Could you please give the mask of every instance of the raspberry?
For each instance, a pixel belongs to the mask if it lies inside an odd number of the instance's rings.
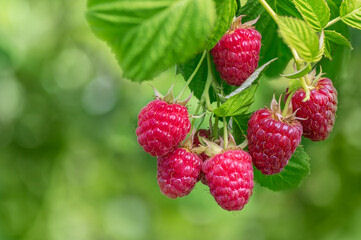
[[[189,120],[187,108],[179,104],[169,104],[162,100],[154,100],[148,104],[145,108],[142,109],[138,117],[138,125],[136,132],[138,138],[138,142],[144,149],[147,152],[154,156],[161,156],[166,154],[175,149],[181,141],[183,141],[190,130],[191,124]]]
[[[318,141],[326,139],[329,135],[333,128],[335,121],[335,116],[337,108],[337,92],[333,85],[331,79],[324,78],[319,80],[314,88],[310,92],[310,98],[307,102],[302,102],[306,95],[304,90],[300,89],[293,95],[292,100],[292,104],[297,117],[302,119],[301,123],[303,127],[303,135],[308,138],[314,141]]]
[[[179,148],[174,151],[164,156],[158,158],[158,172],[157,177],[159,186],[162,193],[170,198],[174,198],[181,197],[188,195],[191,191],[197,182],[201,169],[202,160],[195,154],[191,152],[184,148]]]
[[[248,123],[248,148],[253,160],[254,165],[264,174],[268,175],[278,173],[287,165],[288,161],[301,141],[302,133],[302,125],[298,121],[291,118],[290,120],[284,119],[280,119],[280,116],[275,114],[269,109],[265,108],[257,111],[252,115]]]
[[[220,73],[221,78],[231,85],[239,86],[254,72],[258,64],[261,45],[261,36],[259,32],[251,27],[246,25],[240,25],[236,20],[229,31],[225,34],[211,51],[212,56],[218,72]]]
[[[253,181],[253,172],[251,156],[246,152],[242,150],[229,150],[227,151],[216,155],[204,163],[202,169],[205,175],[211,193],[217,202],[222,208],[230,211],[233,210],[241,210],[248,201],[252,193],[254,184]]]

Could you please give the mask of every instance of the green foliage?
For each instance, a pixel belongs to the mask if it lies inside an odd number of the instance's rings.
[[[236,13],[237,8],[237,4],[236,0],[214,0],[216,5],[216,9],[217,17],[215,24],[215,27],[212,34],[211,35],[208,40],[207,47],[207,49],[212,49],[214,46],[229,28]]]
[[[257,88],[257,82],[261,75],[264,71],[272,62],[276,61],[276,59],[272,59],[257,69],[255,71],[243,84],[232,92],[226,97],[228,100],[216,109],[214,111],[215,114],[220,117],[234,116],[246,113],[253,102],[254,98]]]
[[[233,125],[233,135],[237,143],[240,144],[245,140],[246,140],[248,125],[248,121],[250,118],[252,113],[244,113],[246,114],[239,115],[232,117]]]
[[[343,1],[340,7],[340,16],[342,21],[351,27],[361,29],[361,0],[343,0]]]
[[[264,175],[258,170],[254,167],[254,180],[262,186],[270,189],[274,191],[286,190],[293,188],[298,187],[305,176],[309,175],[310,171],[310,158],[304,150],[303,146],[299,146],[286,166],[280,173],[272,175]]]
[[[239,14],[246,15],[243,19],[246,21],[253,19],[259,16],[260,18],[256,24],[256,29],[260,32],[263,37],[259,64],[262,65],[277,56],[278,58],[277,62],[273,64],[272,68],[268,68],[264,73],[268,76],[278,76],[285,68],[290,60],[292,56],[290,50],[287,46],[282,40],[279,36],[277,32],[277,25],[273,20],[265,11],[258,1],[249,1],[245,6],[241,8]],[[287,6],[285,11],[284,7],[289,5],[286,0],[285,4],[280,1],[272,1],[272,3],[279,3],[275,6],[277,6],[276,11],[281,14],[298,14],[296,10],[290,13]]]
[[[101,38],[107,42],[115,54],[122,68],[125,77],[135,81],[141,81],[149,79],[177,63],[183,62],[191,58],[197,53],[203,50],[206,44],[207,36],[209,36],[213,30],[216,17],[214,2],[211,0],[189,0],[167,1],[168,0],[154,1],[151,0],[145,1],[138,0],[130,2],[125,0],[107,0],[103,1],[95,0],[89,0],[88,4],[87,19],[94,32]]]
[[[308,62],[316,62],[320,60],[322,56],[319,49],[319,41],[316,33],[303,21],[299,19],[290,17],[279,17],[279,22],[278,24],[280,33],[285,42],[291,47],[294,48],[302,59]]]
[[[306,22],[314,29],[318,31],[319,31],[324,28],[327,24],[330,18],[330,10],[325,0],[293,0],[294,3],[296,7],[303,17]]]
[[[298,78],[300,78],[304,76],[309,73],[312,69],[312,65],[310,64],[306,64],[305,66],[298,70],[292,73],[288,74],[282,74],[281,76],[291,79],[297,79],[298,82]]]
[[[325,35],[325,38],[330,41],[336,43],[336,44],[345,46],[351,49],[352,49],[352,46],[349,40],[341,34],[333,30],[326,30],[324,31]]]
[[[254,101],[254,97],[258,86],[257,84],[253,84],[248,88],[238,94],[231,97],[224,103],[221,106],[214,110],[214,114],[215,114],[220,117],[230,116],[234,116],[246,113],[251,105]]]
[[[193,93],[196,98],[200,99],[204,90],[206,82],[208,75],[208,68],[206,59],[204,59],[201,66],[200,67],[189,86],[189,87]],[[202,54],[198,54],[196,57],[190,60],[183,64],[178,64],[177,67],[177,72],[183,74],[181,75],[185,78],[183,79],[187,79],[191,76],[199,62],[201,60]]]

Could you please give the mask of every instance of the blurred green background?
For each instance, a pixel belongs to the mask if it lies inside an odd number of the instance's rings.
[[[361,33],[356,31],[350,31],[354,50],[350,53],[346,50],[337,66],[342,70],[334,80],[339,92],[339,107],[335,130],[327,141],[316,143],[304,140],[303,144],[311,157],[312,172],[299,189],[283,192],[273,192],[256,185],[253,197],[243,211],[233,213],[222,210],[215,202],[205,186],[198,184],[192,193],[185,198],[174,200],[167,199],[159,191],[156,180],[156,160],[143,152],[136,142],[135,131],[138,111],[153,97],[152,89],[148,83],[138,84],[121,79],[121,72],[109,48],[92,34],[84,18],[86,0],[0,0],[0,240],[80,240],[157,239],[161,240],[228,239],[361,239],[361,72]],[[263,78],[254,109],[269,103],[273,91],[280,92],[285,86],[284,80]],[[172,83],[182,84],[182,78],[175,75],[175,68],[163,74],[152,83],[164,93]]]

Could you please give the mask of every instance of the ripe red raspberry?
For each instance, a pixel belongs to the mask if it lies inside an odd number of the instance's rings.
[[[161,156],[166,154],[175,149],[181,141],[183,141],[190,130],[191,124],[188,117],[188,112],[186,107],[179,104],[170,104],[162,100],[154,100],[147,105],[146,107],[142,109],[138,117],[138,126],[136,130],[139,144],[144,148],[144,150],[154,156]]]
[[[337,108],[337,92],[333,85],[331,80],[327,78],[324,78],[319,80],[314,88],[310,92],[310,99],[304,103],[303,100],[306,97],[304,89],[300,89],[293,95],[292,100],[292,104],[297,117],[302,119],[304,119],[300,121],[303,127],[303,135],[308,138],[314,141],[318,141],[326,139],[329,135],[333,128],[335,121],[335,116]]]
[[[216,155],[203,164],[202,169],[205,175],[211,193],[217,202],[222,208],[230,211],[233,210],[241,210],[248,201],[252,193],[254,184],[253,181],[253,172],[251,156],[246,152],[242,150],[229,150],[227,151]]]
[[[254,165],[264,174],[270,175],[271,174],[279,173],[287,164],[292,155],[301,141],[302,133],[302,125],[291,116],[289,119],[283,118],[281,114],[266,108],[257,111],[252,115],[248,123],[248,145],[249,153],[251,154]]]
[[[197,182],[201,169],[202,160],[195,154],[191,152],[184,148],[179,148],[174,151],[164,156],[158,158],[158,172],[157,177],[161,192],[170,198],[174,198],[181,197],[188,195],[191,191]]]
[[[240,19],[237,19],[232,25],[231,29],[225,34],[211,51],[212,56],[218,72],[220,73],[222,79],[226,81],[229,84],[239,86],[254,72],[258,64],[261,45],[261,34],[251,26],[246,24],[242,25],[240,23]]]

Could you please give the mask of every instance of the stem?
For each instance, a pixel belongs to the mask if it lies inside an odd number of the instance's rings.
[[[340,16],[328,22],[326,26],[323,28],[327,28],[339,21],[341,19]]]
[[[202,104],[201,100],[200,102],[199,100],[198,105],[195,111],[195,115],[197,115],[199,112],[200,108]],[[191,124],[191,128],[190,132],[192,133],[193,128],[194,130],[195,120],[197,119],[193,118]]]
[[[284,116],[284,117],[288,114],[289,106],[290,103],[293,95],[294,95],[295,91],[293,91],[290,93],[289,94],[286,101],[282,112],[282,116]]]
[[[266,1],[267,0],[258,0],[260,3],[265,9],[274,20],[278,25],[279,18],[278,20],[278,15],[276,13],[270,6]],[[295,49],[289,46],[293,55],[297,66],[299,66],[300,63],[302,63],[302,61],[298,55],[298,54]]]
[[[224,136],[223,136],[224,138],[224,149],[226,149],[228,145],[228,125],[226,119],[226,117],[223,117],[223,121],[224,127],[223,126],[224,132],[223,130]]]
[[[300,68],[301,63],[303,62],[302,59],[301,60],[296,50],[295,49],[290,47],[292,53],[295,61],[297,70],[301,69]]]
[[[303,76],[300,80],[301,80],[301,83],[306,95],[305,99],[302,101],[306,101],[309,100],[310,96],[310,90],[307,83],[306,84],[306,80]]]
[[[260,3],[270,15],[274,20],[277,24],[278,20],[278,16],[274,11],[269,5],[266,1],[267,0],[259,0]]]
[[[197,73],[207,53],[207,51],[204,51],[199,62],[191,75],[188,79],[184,87],[183,88],[180,92],[176,99],[178,99],[182,96],[189,85]]]
[[[204,90],[202,95],[202,99],[204,99],[206,106],[209,111],[213,112],[213,110],[210,101],[209,93],[209,89],[213,80],[213,77],[211,67],[211,63],[210,56],[208,53],[207,57],[208,73],[207,79]]]

